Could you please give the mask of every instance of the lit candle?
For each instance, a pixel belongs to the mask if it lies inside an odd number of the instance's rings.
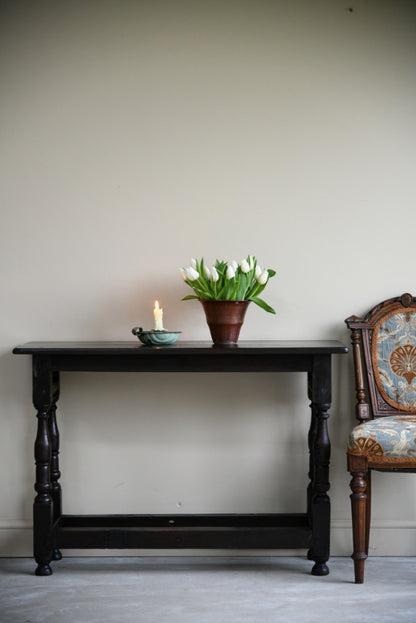
[[[163,323],[163,309],[159,307],[159,303],[156,299],[155,304],[155,306],[153,311],[154,319],[154,330],[164,330]]]

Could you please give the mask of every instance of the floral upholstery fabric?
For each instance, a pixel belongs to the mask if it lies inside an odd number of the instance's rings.
[[[408,462],[414,460],[416,466],[416,416],[406,415],[397,415],[399,416],[383,417],[368,421],[355,427],[351,432],[348,444],[348,451],[352,454],[365,455],[369,458],[387,462],[401,460]]]
[[[376,382],[379,390],[385,401],[394,408],[409,412],[416,412],[416,311],[406,308],[403,312],[395,312],[377,326],[374,331],[372,356]]]

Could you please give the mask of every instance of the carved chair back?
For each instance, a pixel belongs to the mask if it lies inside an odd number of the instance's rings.
[[[378,417],[397,415],[416,415],[416,299],[407,293],[399,297],[389,299],[376,306],[363,318],[352,316],[346,319],[347,326],[351,329],[355,369],[357,400],[356,411],[357,419],[361,422]]]

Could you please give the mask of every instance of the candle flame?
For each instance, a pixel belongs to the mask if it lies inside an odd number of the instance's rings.
[[[157,299],[155,302],[155,309],[159,309],[159,303]]]

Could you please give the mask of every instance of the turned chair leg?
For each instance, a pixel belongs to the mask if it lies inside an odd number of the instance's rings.
[[[371,470],[368,470],[366,476],[366,494],[365,525],[365,529],[366,533],[365,538],[365,552],[368,557],[369,550],[370,529],[371,519]]]
[[[349,470],[352,476],[352,479],[350,484],[352,492],[351,497],[352,522],[353,532],[353,553],[352,557],[354,561],[355,583],[360,584],[364,582],[364,567],[368,552],[370,525],[370,500],[367,494],[367,487],[370,483],[369,472],[364,457],[349,457]]]

